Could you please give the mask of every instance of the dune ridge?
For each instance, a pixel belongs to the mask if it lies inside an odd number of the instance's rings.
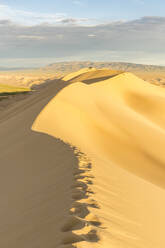
[[[165,122],[162,112],[165,108],[165,90],[141,80],[131,73],[123,73],[109,79],[88,85],[81,82],[73,83],[65,88],[54,98],[49,103],[42,111],[33,124],[32,130],[45,133],[60,139],[76,147],[89,158],[92,164],[93,183],[89,186],[94,194],[94,199],[99,206],[96,215],[102,228],[98,229],[98,237],[97,242],[90,243],[88,239],[84,240],[81,235],[82,228],[80,228],[80,235],[77,240],[69,238],[69,243],[64,241],[64,247],[94,247],[130,248],[135,247],[163,248],[165,244],[163,229],[165,218],[164,210],[165,204],[165,197],[164,193],[165,181],[165,170],[164,166],[165,158],[164,154],[165,136],[164,126]],[[92,209],[90,213],[95,214],[95,209]],[[73,218],[71,222],[78,221]]]
[[[72,190],[72,196],[73,202],[71,207],[67,218],[61,229],[64,234],[62,241],[62,247],[66,247],[66,245],[72,245],[76,244],[76,248],[81,242],[81,248],[84,243],[84,247],[87,247],[86,242],[90,244],[96,242],[100,239],[99,236],[99,232],[102,227],[99,218],[97,214],[92,212],[98,212],[99,206],[97,202],[94,198],[94,193],[90,187],[93,183],[93,175],[89,172],[91,172],[91,164],[88,158],[83,154],[74,148],[75,154],[78,158],[79,162],[79,166],[73,169],[74,181],[71,186]]]
[[[75,72],[70,73],[67,75],[63,77],[63,81],[69,81],[76,77],[77,77],[85,73],[93,71],[91,72],[95,72],[97,70],[94,68],[84,68]]]
[[[82,151],[88,151],[93,144],[90,136],[95,132],[95,148],[99,150],[107,157],[128,169],[132,171],[135,169],[128,166],[131,155],[131,153],[138,153],[138,163],[145,161],[146,170],[136,166],[135,173],[164,187],[164,169],[163,162],[165,161],[164,150],[162,148],[164,144],[164,130],[165,120],[162,114],[165,104],[165,90],[150,84],[138,78],[130,73],[124,73],[102,82],[89,85],[80,82],[72,84],[59,93],[57,98],[56,96],[41,113],[33,126],[33,130],[37,129],[59,137],[69,142],[73,145],[77,145]],[[123,152],[128,155],[126,156],[121,151],[121,161],[117,160],[117,154],[115,155],[105,147],[103,142],[110,146],[114,153],[118,146],[127,145],[127,150]],[[151,172],[155,161],[160,164],[157,173],[154,177],[148,177],[149,172]],[[86,136],[85,139],[83,137],[79,138],[76,132],[72,132],[79,129]],[[112,145],[103,135],[106,135],[114,140]],[[137,141],[133,143],[130,137],[134,137]],[[61,109],[65,112],[65,119],[61,113]],[[145,139],[150,139],[150,143],[144,143]],[[49,120],[54,112],[54,117],[50,122]],[[66,129],[64,120],[68,121]],[[142,149],[145,149],[146,154],[143,154]],[[54,131],[54,125],[56,125],[56,129]],[[154,157],[152,162],[150,158]],[[72,114],[72,118],[68,117]],[[131,152],[127,154],[129,149]],[[114,150],[114,144],[116,147]]]

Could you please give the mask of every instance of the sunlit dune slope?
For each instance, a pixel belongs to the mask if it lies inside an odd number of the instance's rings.
[[[93,197],[99,205],[99,210],[92,209],[90,214],[96,214],[101,226],[94,229],[98,239],[91,243],[89,240],[73,239],[68,244],[77,242],[77,247],[132,248],[132,247],[145,248],[164,248],[165,244],[164,231],[165,213],[164,215],[165,199],[164,189],[165,187],[165,155],[164,151],[165,143],[165,118],[163,114],[165,109],[165,89],[149,84],[130,73],[123,73],[107,80],[88,85],[80,82],[72,84],[65,88],[54,98],[49,103],[38,116],[32,127],[34,131],[42,132],[61,139],[77,147],[91,159],[92,163],[92,168],[91,172],[94,178],[90,189],[94,193]],[[85,231],[84,227],[79,229],[73,228],[71,232],[81,238]]]
[[[89,85],[78,83],[72,85],[64,89],[57,97],[53,99],[40,115],[34,125],[34,128],[60,137],[78,146],[84,151],[92,150],[93,146],[107,158],[121,166],[161,186],[165,186],[165,155],[164,151],[165,139],[164,126],[165,128],[165,118],[162,112],[165,108],[165,90],[152,85],[138,78],[130,73],[124,73],[116,77],[95,84]],[[157,171],[152,172],[157,164]],[[80,132],[78,136],[76,130]],[[133,160],[136,155],[136,161]],[[134,161],[134,166],[131,165]]]

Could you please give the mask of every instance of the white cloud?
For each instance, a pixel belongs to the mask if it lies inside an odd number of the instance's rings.
[[[0,5],[0,21],[11,21],[12,23],[19,24],[24,26],[28,26],[44,24],[54,25],[58,26],[63,25],[73,25],[88,26],[92,26],[98,24],[100,24],[100,21],[94,19],[86,18],[74,18],[70,16],[69,16],[65,13],[56,13],[52,14],[50,13],[46,13],[32,12],[13,8],[7,5],[1,4]],[[82,2],[76,1],[74,2],[77,4]]]
[[[89,37],[93,38],[97,36],[94,34],[88,34],[88,38]]]
[[[33,35],[18,35],[17,37],[18,39],[31,40],[42,40],[46,39],[46,37]]]
[[[0,20],[10,20],[16,23],[21,23],[25,25],[30,25],[44,23],[42,22],[58,23],[60,22],[67,17],[66,14],[62,13],[50,14],[40,13],[27,11],[16,9],[13,8],[7,5],[0,5]]]
[[[44,23],[55,25],[88,25],[90,21],[89,19],[85,18],[73,18],[64,13],[54,13],[56,14],[43,13],[33,12],[16,9],[13,8],[7,5],[4,5],[0,4],[0,20],[9,20],[15,23],[23,25],[36,25]]]

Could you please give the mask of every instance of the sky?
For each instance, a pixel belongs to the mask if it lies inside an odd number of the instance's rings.
[[[165,65],[165,60],[164,56],[165,52],[165,0],[74,0],[49,0],[45,1],[41,0],[30,0],[26,1],[22,0],[0,0],[0,66],[9,67],[40,67],[54,62],[75,60],[112,61],[128,62],[150,64]]]

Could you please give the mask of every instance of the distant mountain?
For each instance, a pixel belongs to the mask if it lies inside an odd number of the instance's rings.
[[[83,68],[89,67],[93,67],[97,69],[108,68],[108,69],[124,71],[136,72],[140,71],[151,72],[165,72],[165,66],[147,65],[131,63],[119,62],[101,62],[81,61],[72,61],[70,62],[59,62],[50,64],[44,67],[38,68],[15,67],[0,67],[0,71],[16,71],[29,70],[49,71],[53,71],[56,73],[63,74],[61,75],[66,74],[72,72],[77,71]]]
[[[77,71],[83,68],[88,67],[93,67],[98,69],[105,68],[122,71],[135,72],[154,72],[158,73],[161,72],[165,72],[165,66],[146,65],[140,64],[129,63],[119,62],[94,62],[86,61],[82,62],[64,62],[54,63],[40,69],[46,71],[51,71],[53,70],[57,72],[62,74],[66,74],[72,72]]]

